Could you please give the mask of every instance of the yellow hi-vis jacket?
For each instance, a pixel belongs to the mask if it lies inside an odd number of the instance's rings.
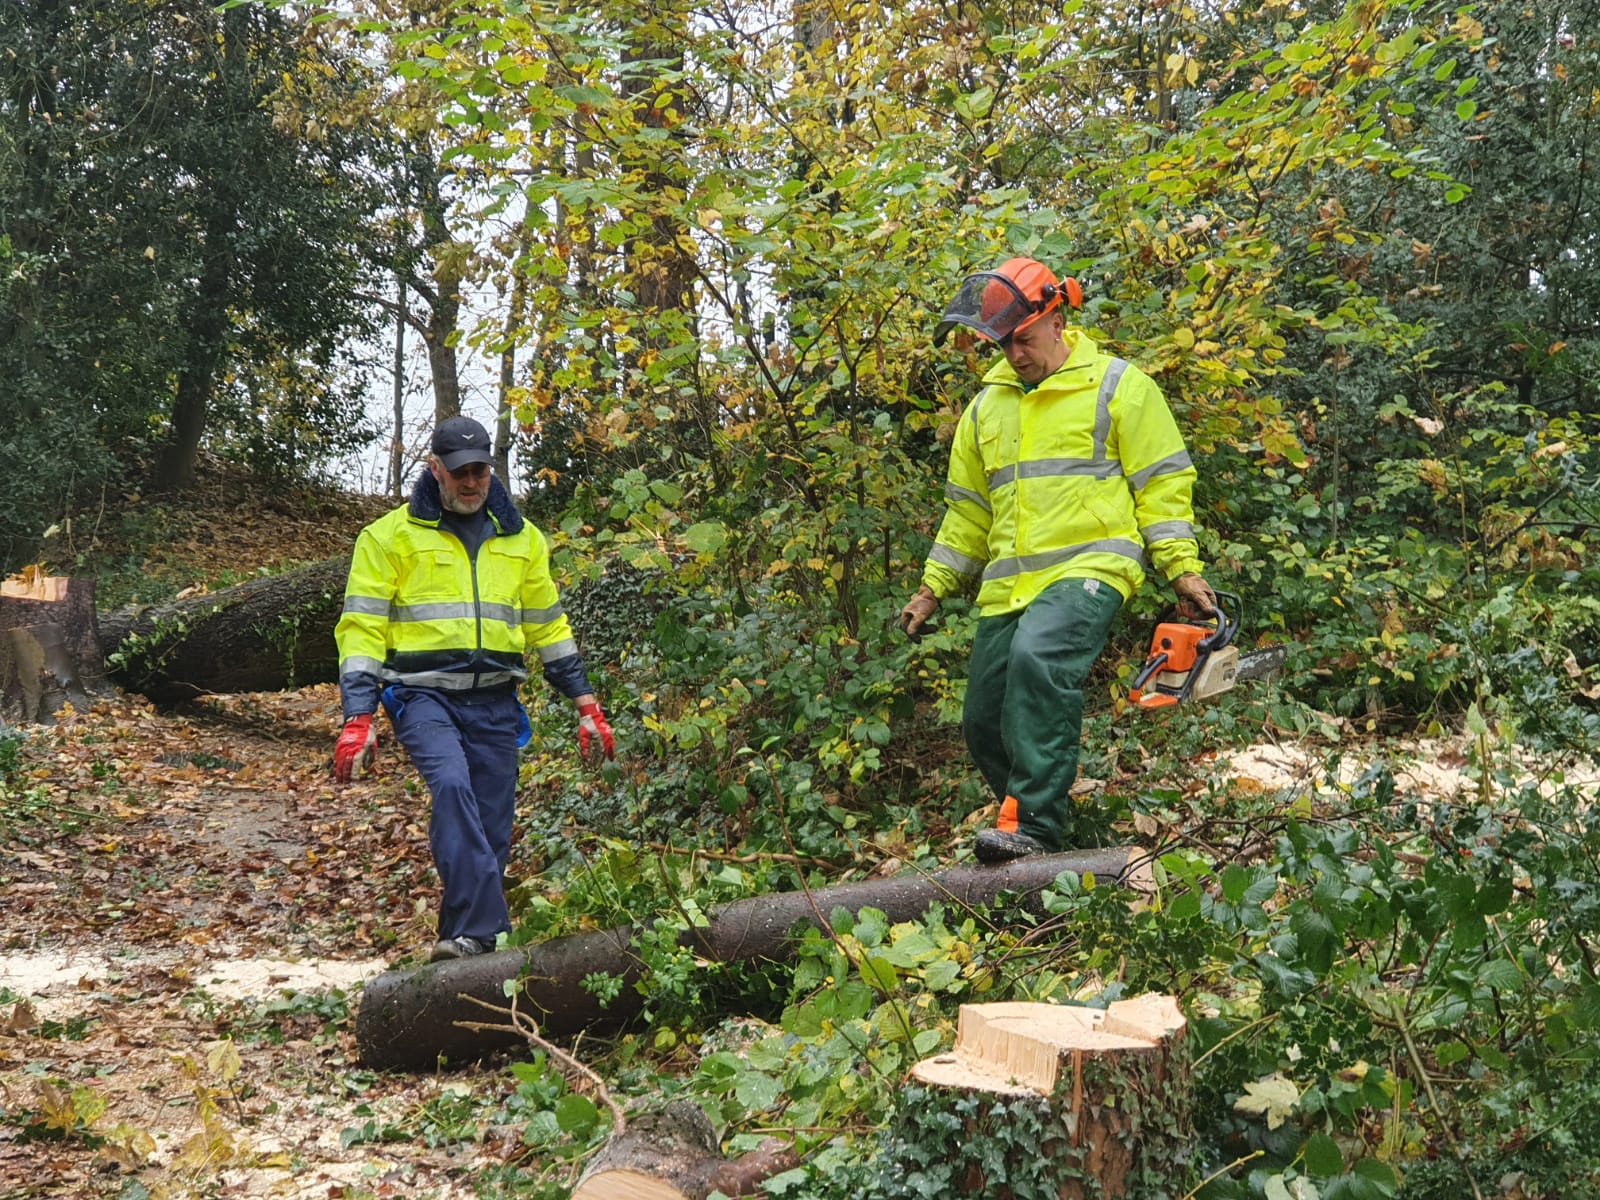
[[[963,413],[953,441],[946,489],[947,511],[927,560],[922,581],[941,599],[981,580],[977,596],[981,616],[992,616],[1024,608],[1050,584],[1062,578],[1094,578],[1112,586],[1127,600],[1143,581],[1146,552],[1167,579],[1201,570],[1190,496],[1196,475],[1181,435],[1158,386],[1138,368],[1100,352],[1093,340],[1078,329],[1063,332],[1070,354],[1061,368],[1028,392],[1003,358],[984,375],[984,388]]]
[[[535,647],[545,667],[570,659],[582,676],[581,659],[549,568],[548,546],[541,532],[522,518],[496,481],[491,485],[489,511],[497,533],[485,539],[473,560],[457,537],[440,529],[436,489],[419,488],[416,498],[366,526],[357,537],[342,614],[334,630],[340,658],[340,680],[345,716],[376,711],[382,687],[395,683],[459,691],[516,684],[527,677],[525,653]],[[426,491],[432,504],[420,502]]]

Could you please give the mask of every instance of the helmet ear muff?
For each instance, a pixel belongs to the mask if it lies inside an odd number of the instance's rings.
[[[1064,280],[1059,288],[1054,284],[1046,284],[1041,288],[1039,307],[1041,312],[1050,306],[1051,302],[1059,297],[1074,309],[1082,308],[1083,294],[1081,286],[1076,279],[1069,277]]]

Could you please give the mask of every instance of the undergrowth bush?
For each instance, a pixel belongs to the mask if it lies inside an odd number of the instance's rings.
[[[734,862],[691,855],[653,856],[614,841],[557,892],[527,907],[519,937],[546,936],[576,927],[654,919],[659,932],[640,943],[654,1067],[634,1076],[641,1094],[686,1092],[700,1099],[735,1149],[753,1147],[759,1130],[788,1129],[807,1160],[770,1184],[776,1196],[893,1195],[883,1156],[910,1151],[894,1120],[909,1064],[949,1046],[962,1002],[1023,999],[1098,1005],[1153,989],[1177,996],[1191,1022],[1199,1177],[1213,1175],[1201,1198],[1460,1196],[1465,1181],[1516,1176],[1527,1197],[1575,1195],[1595,1186],[1593,1117],[1600,1004],[1593,949],[1600,940],[1600,843],[1580,791],[1557,774],[1527,779],[1492,736],[1471,765],[1480,783],[1450,800],[1404,794],[1382,764],[1341,785],[1336,759],[1318,786],[1281,793],[1212,791],[1150,797],[1174,835],[1153,860],[1155,892],[1141,901],[1112,881],[1064,874],[1034,908],[1005,897],[987,911],[937,904],[920,919],[892,925],[874,910],[829,913],[831,929],[801,928],[794,963],[720,968],[683,949],[680,934],[725,900],[796,887],[802,871],[822,883],[827,874],[775,855]],[[731,1043],[716,1032],[728,1008],[753,1014]]]

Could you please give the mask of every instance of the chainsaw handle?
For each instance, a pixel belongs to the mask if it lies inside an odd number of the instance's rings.
[[[1231,644],[1239,628],[1239,618],[1241,603],[1238,596],[1232,593],[1216,591],[1214,609],[1217,626],[1216,631],[1199,643],[1199,648],[1207,653],[1221,649]],[[1222,602],[1226,599],[1234,615],[1230,618]]]
[[[1163,666],[1169,661],[1168,652],[1162,651],[1152,657],[1145,662],[1130,685],[1130,691],[1141,689],[1146,682]]]

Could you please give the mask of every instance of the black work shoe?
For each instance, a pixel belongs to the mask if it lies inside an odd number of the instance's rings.
[[[1051,853],[1050,848],[1037,839],[1019,832],[1008,832],[995,829],[984,829],[976,836],[975,855],[981,863],[992,864],[1008,862],[1020,858]]]
[[[494,949],[494,945],[469,936],[459,936],[438,941],[432,949],[428,961],[432,963],[475,956],[490,952]]]

